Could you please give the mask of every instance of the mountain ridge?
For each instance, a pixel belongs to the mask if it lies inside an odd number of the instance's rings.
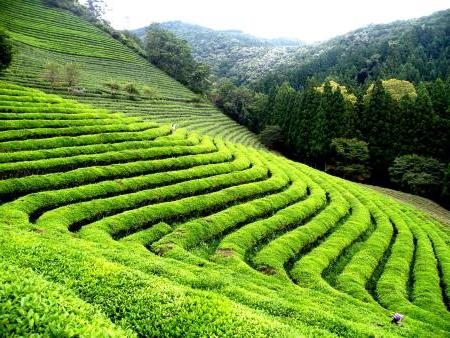
[[[200,62],[208,64],[212,69],[213,74],[216,79],[223,77],[231,79],[237,83],[243,83],[249,80],[256,80],[259,74],[263,73],[281,64],[295,50],[301,48],[305,45],[302,41],[293,39],[279,38],[271,39],[259,38],[237,30],[216,30],[198,25],[186,23],[179,21],[160,22],[160,26],[170,31],[180,38],[184,39],[191,45],[194,57]],[[133,30],[139,37],[143,38],[147,27]]]

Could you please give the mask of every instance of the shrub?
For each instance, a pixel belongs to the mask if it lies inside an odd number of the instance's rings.
[[[58,86],[61,81],[62,76],[61,71],[62,71],[62,67],[54,62],[49,62],[45,67],[45,69],[43,75],[44,80],[45,80],[50,83],[51,87],[54,88]]]
[[[113,97],[117,95],[117,93],[120,89],[120,85],[116,81],[112,80],[104,84],[104,86],[108,89],[110,93]]]
[[[80,73],[79,68],[76,64],[72,63],[71,63],[64,65],[64,72],[65,80],[70,88],[77,85],[79,81],[80,77]]]
[[[146,97],[150,98],[150,99],[159,97],[160,95],[160,93],[158,89],[154,87],[148,86],[144,86],[143,88],[143,92]]]
[[[124,87],[125,90],[128,94],[130,99],[135,99],[136,96],[140,94],[139,90],[138,89],[134,83],[127,83]]]
[[[332,160],[333,164],[329,165],[327,170],[342,177],[353,180],[362,181],[369,178],[370,174],[368,166],[369,156],[368,144],[366,142],[356,139],[337,138],[332,140],[331,144]]]
[[[439,194],[441,190],[440,186],[441,186],[444,174],[443,165],[438,160],[431,158],[415,155],[405,155],[396,158],[389,169],[389,173],[391,181],[409,192],[416,194],[429,196]]]

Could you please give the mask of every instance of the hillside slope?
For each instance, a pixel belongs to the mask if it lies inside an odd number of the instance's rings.
[[[179,37],[185,40],[191,45],[193,53],[197,60],[210,66],[216,78],[226,77],[237,83],[242,83],[257,79],[263,74],[290,60],[295,53],[304,43],[299,40],[289,39],[268,39],[258,38],[244,33],[240,31],[226,30],[215,30],[197,25],[190,24],[178,21],[172,21],[159,24],[164,28],[172,32]],[[145,34],[146,26],[134,31],[139,37],[143,38]]]
[[[225,138],[248,145],[261,146],[253,134],[221,113],[210,104],[199,102],[193,93],[101,30],[71,13],[58,9],[52,9],[43,5],[40,0],[1,1],[0,12],[0,26],[6,29],[12,37],[17,52],[12,65],[0,78],[16,83],[46,90],[68,96],[66,83],[62,83],[54,88],[42,78],[48,63],[62,65],[74,63],[81,71],[80,87],[84,87],[87,91],[83,94],[76,98],[100,108],[105,107],[112,110],[136,114],[164,123],[173,123],[211,135],[221,134]],[[142,93],[131,101],[123,90],[113,97],[104,85],[112,81],[117,82],[123,87],[128,83],[134,83]],[[147,97],[144,93],[146,87],[157,93],[154,98]]]
[[[414,82],[434,80],[439,77],[446,79],[450,74],[450,8],[425,17],[386,24],[372,25],[364,27],[321,43],[308,46],[296,54],[293,59],[277,68],[263,80],[263,86],[272,86],[274,82],[281,83],[288,80],[296,89],[306,85],[308,79],[314,76],[315,80],[321,82],[328,78],[332,78],[348,87],[354,87],[372,80],[395,78]]]
[[[382,187],[376,186],[366,185],[366,186],[385,194],[394,198],[402,202],[408,203],[412,205],[416,208],[425,212],[429,214],[436,219],[444,224],[450,226],[450,211],[429,199],[416,195],[410,194],[403,192]]]
[[[269,153],[178,130],[171,134],[170,127],[87,106],[38,91],[0,82],[0,271],[1,335],[20,334],[110,336],[237,336],[242,337],[285,336],[424,336],[445,337],[450,333],[449,293],[450,267],[450,232],[414,209],[354,184]],[[389,324],[390,316],[395,310],[407,315],[403,326]]]

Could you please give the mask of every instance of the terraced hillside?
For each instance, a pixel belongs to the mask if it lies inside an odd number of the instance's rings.
[[[170,127],[83,104],[0,81],[0,336],[40,334],[44,336],[155,336],[204,337],[225,336],[249,337],[346,336],[405,336],[444,337],[450,335],[450,234],[445,228],[419,211],[359,186],[267,152],[179,130],[171,134]],[[402,326],[390,324],[390,314],[400,312],[406,316]]]
[[[42,77],[49,62],[61,65],[73,63],[81,70],[80,86],[86,89],[85,93],[76,97],[76,99],[100,108],[105,107],[114,111],[134,113],[164,123],[168,122],[209,135],[220,135],[235,142],[257,147],[261,147],[255,135],[226,116],[209,104],[200,102],[193,93],[101,30],[93,25],[66,11],[46,7],[38,0],[0,0],[0,26],[7,30],[12,38],[17,52],[13,64],[1,78],[16,84],[23,85],[57,93],[69,97],[67,86],[63,83],[55,89]],[[124,91],[112,98],[104,85],[114,80],[122,86],[128,83],[134,83],[141,92],[134,100],[130,100]],[[149,98],[144,93],[145,87],[149,87],[157,98]]]

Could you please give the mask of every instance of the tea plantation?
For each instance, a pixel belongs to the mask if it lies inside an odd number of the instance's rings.
[[[0,24],[9,30],[17,51],[14,63],[0,81],[0,337],[368,337],[450,337],[450,230],[425,213],[377,192],[289,160],[261,148],[255,136],[205,103],[197,102],[192,93],[98,29],[65,11],[48,9],[35,0],[0,1]],[[47,60],[78,63],[83,70],[82,83],[87,93],[70,99],[64,88],[52,88],[40,77]],[[105,73],[119,81],[158,87],[159,99],[138,98],[132,101],[122,93],[114,98],[100,90]],[[401,324],[390,323],[393,313],[405,315]],[[188,128],[170,128],[173,122]]]
[[[170,127],[78,103],[36,90],[1,82],[0,87],[0,238],[1,244],[0,335],[107,336],[366,336],[448,336],[450,332],[449,296],[450,292],[450,235],[445,228],[422,213],[372,191],[270,153],[187,132],[182,129],[172,132]],[[402,327],[389,322],[393,312],[400,312],[406,316]]]
[[[67,87],[63,80],[58,86],[52,86],[43,76],[49,63],[61,66],[72,64],[79,68],[80,80],[77,86],[85,89],[85,93],[77,96],[77,99],[100,108],[140,115],[164,123],[175,123],[179,126],[214,136],[218,135],[234,142],[257,147],[261,147],[255,135],[220,112],[210,104],[199,101],[196,95],[103,31],[83,19],[63,10],[50,8],[42,4],[40,0],[0,0],[0,27],[7,30],[13,41],[16,52],[13,63],[1,78],[16,84],[34,87],[68,96]],[[122,89],[115,95],[110,94],[104,84],[115,82],[123,88],[126,84],[133,83],[140,92],[132,101]],[[146,89],[152,92],[150,97],[144,94]]]

